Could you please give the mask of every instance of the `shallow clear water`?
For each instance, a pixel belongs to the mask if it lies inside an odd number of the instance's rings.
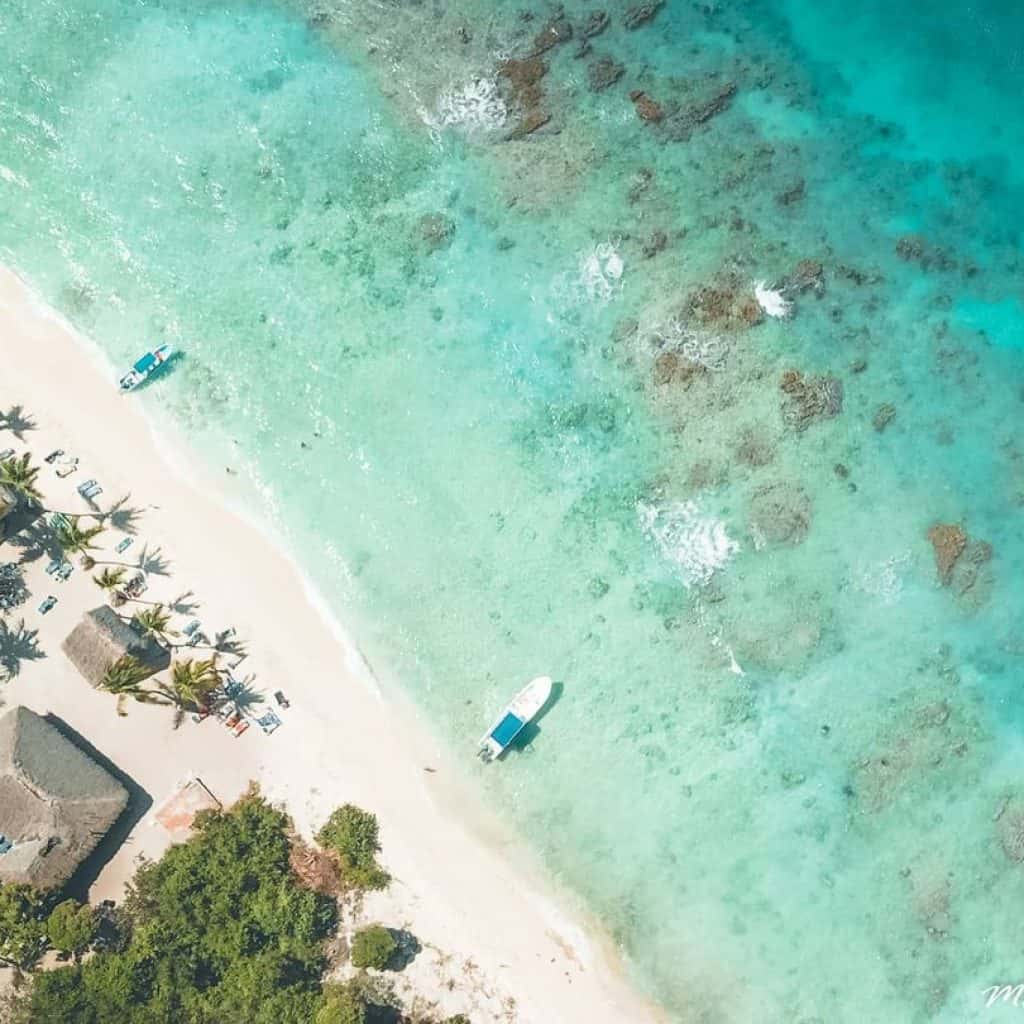
[[[1005,3],[958,4],[938,18],[929,5],[811,3],[669,4],[646,26],[627,32],[621,4],[586,56],[573,56],[591,4],[566,4],[576,38],[549,51],[542,104],[552,122],[527,140],[505,141],[520,112],[495,72],[502,55],[525,55],[547,18],[479,1],[397,7],[341,2],[12,2],[0,9],[0,252],[121,364],[150,339],[173,339],[186,354],[146,400],[185,424],[203,457],[246,474],[292,550],[349,620],[376,667],[408,688],[438,730],[469,759],[474,740],[521,680],[548,671],[565,686],[534,742],[479,782],[509,806],[551,869],[605,919],[646,985],[683,1021],[958,1021],[981,1018],[984,986],[1018,980],[1024,801],[1020,776],[1024,442],[1020,441],[1024,289],[1020,253],[1022,16]],[[754,281],[789,282],[794,318],[748,324]],[[971,542],[942,586],[928,529],[960,522]],[[620,81],[594,93],[588,69],[605,54],[625,67]],[[660,127],[642,123],[628,97],[637,88],[664,106]],[[821,287],[799,290],[792,274],[801,259],[821,263]]]

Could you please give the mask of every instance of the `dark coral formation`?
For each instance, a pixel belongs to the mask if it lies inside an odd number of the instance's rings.
[[[656,123],[661,121],[664,115],[663,109],[659,103],[648,97],[646,93],[640,90],[635,90],[630,93],[630,97],[638,117],[642,120],[649,123]]]
[[[1005,799],[995,814],[997,838],[1004,854],[1013,863],[1024,863],[1024,798],[1016,796]]]
[[[572,38],[573,32],[572,23],[561,13],[557,13],[535,37],[533,45],[533,54],[537,55],[543,53],[557,45],[568,41]]]
[[[842,412],[844,389],[840,379],[830,376],[806,376],[798,370],[790,369],[783,374],[780,386],[785,395],[782,405],[783,422],[801,432],[817,420],[834,418]]]
[[[656,386],[677,385],[687,388],[700,376],[706,372],[706,368],[702,364],[687,358],[682,354],[675,351],[666,351],[659,354],[654,362],[653,371],[653,380]]]
[[[748,525],[757,547],[767,544],[797,545],[804,540],[809,530],[812,517],[812,507],[809,495],[798,485],[780,481],[760,487],[753,494],[750,500],[748,516]]]
[[[431,252],[449,245],[455,231],[455,222],[449,217],[440,213],[430,213],[422,216],[418,223],[418,236],[427,249]]]
[[[951,579],[954,566],[967,546],[968,534],[960,524],[946,524],[938,523],[929,528],[927,536],[933,547],[936,564],[940,581],[943,585],[948,585]]]
[[[749,283],[736,272],[726,271],[715,276],[712,281],[691,293],[684,304],[684,318],[701,326],[717,330],[738,330],[755,325],[763,319],[763,312],[752,293]]]
[[[872,419],[872,423],[874,430],[880,433],[884,431],[896,416],[896,409],[894,405],[890,403],[884,403],[878,407]]]
[[[664,0],[648,0],[630,7],[627,11],[624,20],[625,27],[630,30],[634,30],[651,21],[664,4]]]
[[[507,59],[500,64],[498,70],[499,80],[503,83],[511,106],[519,110],[521,115],[519,123],[508,134],[507,139],[517,139],[529,135],[550,120],[550,115],[542,109],[544,94],[542,81],[548,70],[548,64],[540,57],[535,55],[524,59]]]
[[[606,56],[602,56],[593,61],[588,68],[588,78],[589,86],[592,91],[602,91],[614,84],[621,78],[625,71],[625,66]]]

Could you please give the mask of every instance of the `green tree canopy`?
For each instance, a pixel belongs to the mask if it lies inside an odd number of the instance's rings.
[[[168,850],[160,861],[140,867],[122,908],[131,934],[121,952],[101,951],[78,965],[38,974],[27,998],[28,1018],[34,1022],[66,1021],[81,1024],[310,1024],[322,1002],[323,942],[336,925],[336,905],[329,898],[300,886],[289,865],[288,818],[257,795],[249,795],[227,812],[204,812],[197,817],[192,839]]]
[[[319,844],[336,852],[339,857],[346,881],[360,889],[383,889],[390,883],[390,876],[376,863],[376,854],[379,850],[379,827],[375,815],[350,804],[346,804],[333,812],[328,821],[317,834],[316,839]]]
[[[314,1018],[314,1024],[365,1024],[366,1019],[367,1003],[357,986],[351,984],[325,986],[321,1003]]]
[[[45,922],[46,908],[44,897],[40,892],[26,885],[2,885],[0,889],[0,961],[23,968],[31,968],[46,949],[47,943]]]
[[[50,944],[59,951],[78,956],[89,947],[96,937],[98,923],[95,912],[90,906],[80,904],[72,898],[58,904],[49,915],[46,924],[46,931]]]

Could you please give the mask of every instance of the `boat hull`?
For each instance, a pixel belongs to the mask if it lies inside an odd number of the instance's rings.
[[[553,686],[551,678],[546,676],[540,676],[531,681],[505,708],[482,738],[479,745],[479,755],[486,763],[501,758],[525,728],[540,712],[550,697]]]

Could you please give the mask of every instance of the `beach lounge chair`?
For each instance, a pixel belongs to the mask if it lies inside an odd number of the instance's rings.
[[[279,690],[274,692],[274,698],[279,706],[286,709],[290,707],[290,703],[281,690]]]
[[[272,711],[268,711],[257,719],[257,723],[265,734],[269,735],[273,733],[282,723],[281,719]]]
[[[57,470],[56,473],[57,477],[63,479],[77,471],[78,467],[77,458],[75,460],[62,466],[62,468]]]
[[[238,738],[250,727],[250,723],[246,720],[242,718],[232,730],[234,738]]]
[[[64,455],[64,449],[56,449],[45,457],[44,461],[48,464],[52,465],[59,457]]]
[[[193,619],[183,628],[182,633],[185,637],[190,637],[200,628],[201,624],[200,619]]]
[[[80,495],[84,496],[85,492],[97,485],[97,481],[94,479],[89,479],[78,486],[77,490]]]
[[[52,530],[67,530],[70,526],[70,521],[63,513],[57,512],[50,516],[49,525]]]
[[[103,493],[103,488],[97,484],[96,484],[80,493],[84,499],[90,501],[97,497]]]
[[[38,610],[43,615],[47,614],[57,603],[57,598],[51,595],[49,596],[39,605]]]
[[[62,582],[66,582],[69,578],[73,571],[73,564],[65,560],[59,567],[55,575],[56,578]]]
[[[47,575],[54,576],[60,569],[62,564],[60,560],[54,560],[50,562],[45,571]]]
[[[130,547],[133,542],[133,538],[130,536],[126,536],[116,545],[115,550],[117,554],[122,554]]]

